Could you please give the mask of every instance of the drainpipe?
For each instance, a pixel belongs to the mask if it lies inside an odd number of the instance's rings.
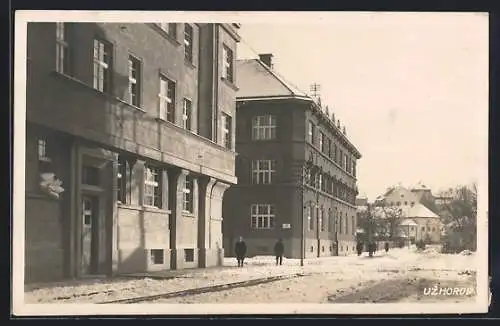
[[[219,82],[219,64],[218,60],[219,60],[218,56],[219,52],[218,48],[219,46],[219,26],[216,22],[213,26],[213,60],[214,64],[213,71],[213,76],[212,93],[213,97],[212,126],[213,130],[212,131],[212,140],[218,144],[218,94],[219,86],[218,88]]]

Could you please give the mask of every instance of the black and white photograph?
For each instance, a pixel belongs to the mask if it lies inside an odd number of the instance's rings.
[[[15,25],[14,127],[13,312],[18,315],[167,314],[300,314],[487,313],[490,294],[488,287],[488,22],[488,13],[414,12],[208,12],[17,11]]]

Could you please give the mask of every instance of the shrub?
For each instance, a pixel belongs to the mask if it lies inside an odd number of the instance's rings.
[[[416,244],[417,249],[420,250],[425,250],[426,246],[425,242],[423,240],[419,240]]]

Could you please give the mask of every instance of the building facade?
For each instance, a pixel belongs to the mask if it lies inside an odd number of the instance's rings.
[[[127,273],[219,265],[223,256],[222,221],[222,200],[226,189],[237,181],[235,174],[235,110],[236,82],[234,68],[239,24],[158,23],[29,23],[27,49],[26,216],[25,281],[53,280],[103,274]]]
[[[272,55],[266,54],[257,59],[237,61],[237,73],[240,82],[237,97],[236,148],[238,155],[236,166],[237,183],[226,192],[226,200],[223,205],[224,217],[224,241],[227,255],[234,255],[234,244],[240,235],[245,238],[250,256],[273,254],[273,247],[278,238],[284,239],[286,257],[300,258],[302,249],[306,258],[355,253],[356,214],[355,197],[357,193],[356,162],[361,156],[342,130],[321,107],[318,103],[289,83],[272,69]]]
[[[404,225],[397,229],[402,231],[401,234],[407,234],[413,243],[420,240],[432,243],[440,243],[441,231],[442,226],[440,217],[420,201],[430,200],[430,190],[424,187],[409,189],[400,185],[393,187],[389,188],[383,196],[379,196],[375,204],[378,206],[378,214],[383,217],[385,215],[388,208],[399,211],[399,217]]]

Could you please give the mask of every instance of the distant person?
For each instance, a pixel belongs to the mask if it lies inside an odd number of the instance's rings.
[[[276,259],[276,265],[282,265],[282,263],[284,252],[284,245],[281,238],[276,242],[276,243],[274,247],[274,251]]]
[[[247,248],[245,241],[244,242],[243,237],[240,236],[238,241],[235,246],[235,251],[238,264],[238,267],[243,267],[244,259],[246,254]]]
[[[361,255],[363,251],[363,244],[362,242],[358,242],[356,247],[357,251],[357,255],[360,256],[361,256]]]
[[[386,241],[384,247],[385,245],[385,252],[387,253],[389,250],[389,243],[387,242]]]

